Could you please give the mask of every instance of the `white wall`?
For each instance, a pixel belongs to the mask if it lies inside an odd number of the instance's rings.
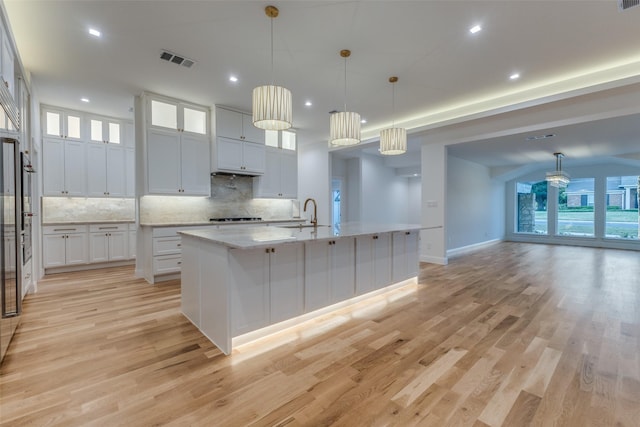
[[[331,200],[330,173],[331,173],[327,143],[325,142],[311,144],[299,144],[298,153],[298,196],[301,202],[300,214],[310,219],[309,211],[305,214],[302,210],[304,201],[308,198],[314,198],[317,204],[318,224],[330,224],[331,214]]]
[[[492,180],[490,176],[490,169],[485,166],[448,155],[447,160],[447,175],[446,204],[447,226],[446,230],[448,251],[463,248],[504,237],[505,217],[504,183]]]
[[[407,223],[412,224],[421,224],[422,197],[422,193],[421,188],[422,186],[421,177],[412,177],[408,179],[408,208]]]
[[[382,157],[363,154],[361,158],[361,177],[362,199],[360,221],[375,223],[406,223],[408,216],[408,178],[396,176],[395,169],[385,166]]]
[[[347,160],[347,171],[346,192],[343,199],[347,202],[342,205],[346,207],[346,215],[343,215],[343,222],[357,222],[361,220],[362,198],[361,159],[357,158]]]

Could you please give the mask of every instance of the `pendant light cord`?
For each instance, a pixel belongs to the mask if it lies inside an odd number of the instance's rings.
[[[345,57],[344,60],[344,112],[347,112],[347,57]]]
[[[395,126],[395,83],[392,83],[392,128],[396,127]]]
[[[270,49],[271,55],[271,83],[273,86],[274,82],[274,63],[273,56],[274,58],[273,51],[273,16],[270,20],[271,32],[270,30],[271,44]]]

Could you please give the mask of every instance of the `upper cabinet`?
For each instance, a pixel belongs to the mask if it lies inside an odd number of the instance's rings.
[[[252,124],[252,114],[235,111],[220,107],[216,107],[216,137],[221,137],[251,142],[265,144],[265,131],[257,128]]]
[[[143,100],[146,128],[144,142],[146,149],[146,194],[210,196],[211,157],[210,130],[210,112],[208,108],[156,95],[144,94]]]
[[[122,120],[54,107],[42,106],[43,160],[43,173],[44,195],[49,196],[121,197],[133,197],[134,162],[132,153],[133,141],[133,124]]]
[[[296,133],[288,131],[266,131],[266,157],[264,174],[254,179],[254,197],[263,198],[288,198],[293,199],[297,198],[297,164]]]
[[[2,75],[2,79],[7,88],[12,95],[15,95],[15,77],[14,56],[11,42],[4,29],[1,32],[1,65],[0,70]]]
[[[265,171],[265,132],[253,126],[251,114],[236,111],[217,106],[215,110],[216,114],[216,140],[213,163],[215,171],[248,175],[262,175]]]

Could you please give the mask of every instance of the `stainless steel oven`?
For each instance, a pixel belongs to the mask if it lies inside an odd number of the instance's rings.
[[[32,219],[33,215],[32,206],[32,176],[35,171],[28,156],[24,153],[21,153],[21,162],[22,178],[21,182],[22,198],[22,216],[21,229],[23,237],[22,240],[22,260],[24,266],[32,257]]]

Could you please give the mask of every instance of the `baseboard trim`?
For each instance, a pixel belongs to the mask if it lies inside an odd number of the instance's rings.
[[[448,263],[448,258],[446,257],[436,257],[432,256],[422,255],[420,257],[420,262],[430,263],[432,264],[447,265]]]
[[[503,241],[503,239],[499,238],[498,239],[494,239],[483,242],[478,243],[453,249],[447,251],[447,257],[452,257],[457,256],[478,250],[499,243]]]

